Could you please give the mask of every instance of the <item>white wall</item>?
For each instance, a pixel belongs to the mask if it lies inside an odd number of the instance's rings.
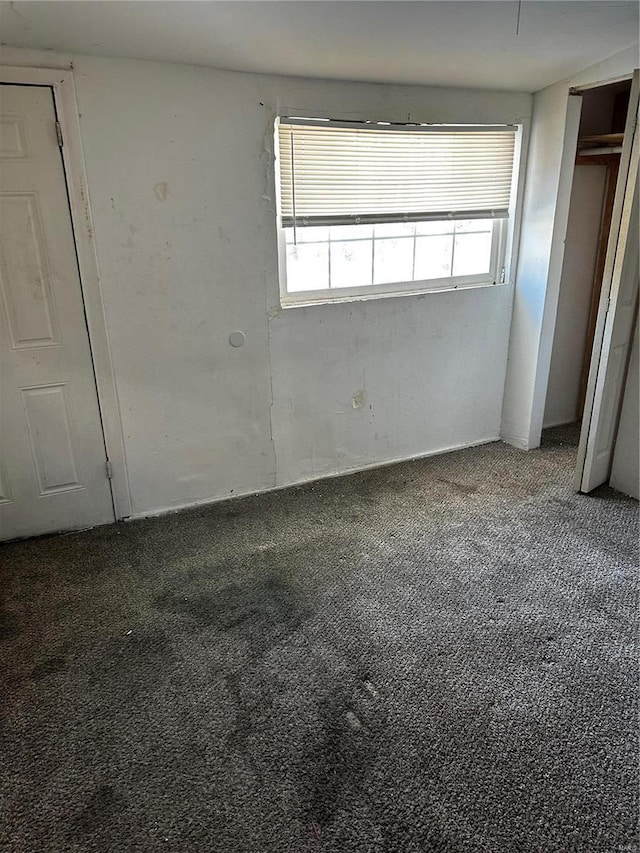
[[[441,122],[527,122],[532,100],[527,94],[337,83],[259,76],[169,64],[75,57],[73,62],[99,266],[121,410],[134,514],[138,514],[287,484],[314,477],[494,439],[499,436],[512,295],[510,286],[279,310],[273,164],[273,120],[281,113],[342,117]],[[10,49],[3,54],[4,63],[29,64],[35,57]],[[234,329],[246,332],[246,345],[233,349],[227,339]],[[48,65],[64,60],[47,54]]]
[[[610,482],[612,487],[636,498],[640,498],[640,409],[639,394],[640,372],[639,331],[637,316],[620,419],[617,433]]]
[[[638,49],[634,47],[585,70],[570,80],[560,82],[534,94],[530,145],[528,158],[522,224],[522,237],[519,253],[501,433],[505,441],[527,450],[540,444],[560,286],[564,241],[566,234],[575,149],[579,123],[580,99],[569,94],[572,87],[608,82],[630,74],[638,64]]]
[[[573,422],[577,419],[584,356],[590,311],[603,201],[607,170],[606,166],[577,165],[574,173],[554,335],[544,417],[544,428]]]

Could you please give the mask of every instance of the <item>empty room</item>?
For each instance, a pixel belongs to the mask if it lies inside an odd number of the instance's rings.
[[[625,853],[640,851],[638,767],[639,227],[639,3],[589,0],[325,0],[0,1],[0,851],[19,853]]]

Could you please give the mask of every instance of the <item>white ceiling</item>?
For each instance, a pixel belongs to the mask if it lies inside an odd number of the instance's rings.
[[[638,42],[638,2],[584,0],[522,0],[519,31],[517,35],[518,0],[464,0],[395,2],[290,0],[286,2],[197,2],[172,0],[137,2],[106,2],[99,0],[42,2],[1,0],[0,5],[0,31],[3,45],[50,49],[63,52],[181,62],[241,71],[336,79],[535,91],[631,46]]]

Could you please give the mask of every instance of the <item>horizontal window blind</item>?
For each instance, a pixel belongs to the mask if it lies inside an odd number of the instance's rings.
[[[512,126],[480,127],[431,126],[427,127],[359,126],[282,120],[278,127],[281,213],[283,226],[321,225],[446,219],[507,218],[511,190],[516,128]]]

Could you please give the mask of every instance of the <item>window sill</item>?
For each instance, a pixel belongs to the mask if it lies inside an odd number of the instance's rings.
[[[491,280],[447,286],[429,287],[407,287],[400,284],[397,289],[375,291],[369,288],[327,291],[309,291],[296,294],[289,294],[281,296],[281,308],[286,309],[331,304],[349,303],[392,298],[411,296],[424,296],[429,294],[448,293],[455,291],[473,290],[481,288],[498,287],[504,287],[507,282],[498,282]]]

